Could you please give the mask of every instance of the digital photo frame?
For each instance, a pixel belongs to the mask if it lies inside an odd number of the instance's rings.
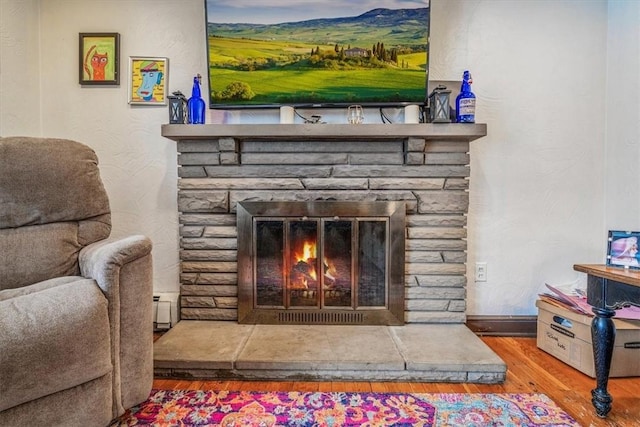
[[[607,265],[614,266],[618,266],[628,268],[640,269],[640,254],[638,251],[638,246],[640,242],[640,231],[609,231],[608,235],[607,256]]]

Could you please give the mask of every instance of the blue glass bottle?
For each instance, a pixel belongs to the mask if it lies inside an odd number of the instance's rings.
[[[464,71],[460,94],[456,97],[456,121],[459,123],[475,123],[475,114],[476,96],[471,90],[472,78],[469,71]]]
[[[192,94],[188,101],[189,119],[189,124],[204,124],[205,120],[205,103],[201,96],[200,85],[200,81],[201,77],[198,73],[198,75],[194,77],[193,82]]]

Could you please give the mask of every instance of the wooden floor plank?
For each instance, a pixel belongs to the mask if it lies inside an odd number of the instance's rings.
[[[567,365],[550,355],[537,348],[535,338],[508,337],[482,337],[483,341],[504,360],[508,368],[505,382],[501,384],[419,383],[411,382],[346,382],[264,381],[218,380],[192,381],[181,379],[167,379],[159,378],[154,381],[154,388],[164,389],[232,390],[255,391],[355,391],[426,393],[544,393],[585,427],[636,427],[640,425],[640,377],[630,378],[613,378],[609,380],[609,390],[614,399],[613,408],[607,419],[601,419],[596,416],[591,401],[591,391],[595,386],[595,380]]]
[[[314,382],[308,382],[294,381],[292,390],[303,392],[315,392],[320,390],[320,383]]]
[[[206,380],[202,382],[202,389],[205,390],[217,390],[215,391],[224,390],[230,390],[229,384],[229,380]]]

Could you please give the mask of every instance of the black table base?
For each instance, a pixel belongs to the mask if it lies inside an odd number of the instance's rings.
[[[600,417],[604,418],[610,412],[613,400],[607,389],[610,369],[615,340],[616,331],[614,323],[611,318],[615,315],[615,311],[607,308],[594,308],[593,311],[595,315],[591,326],[594,360],[597,385],[592,392],[592,402],[596,410],[596,414]]]

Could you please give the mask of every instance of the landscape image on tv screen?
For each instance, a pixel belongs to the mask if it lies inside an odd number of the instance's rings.
[[[211,108],[242,108],[286,105],[297,106],[333,106],[357,104],[387,106],[425,103],[428,72],[429,0],[367,0],[359,1],[327,0],[320,2],[313,0],[206,0],[207,22],[208,72]]]

